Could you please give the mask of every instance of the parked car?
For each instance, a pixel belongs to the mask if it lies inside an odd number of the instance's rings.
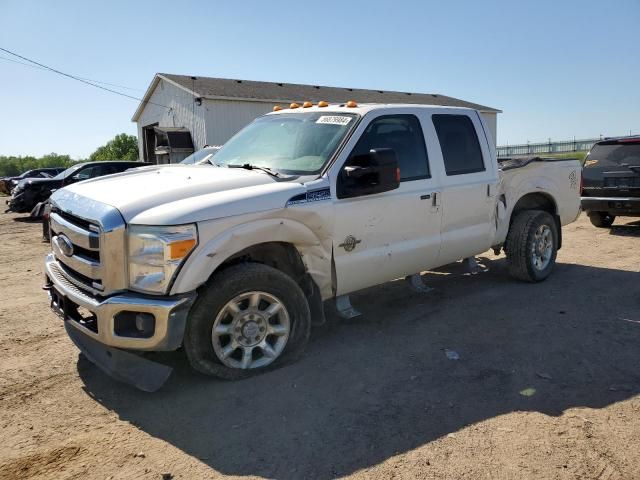
[[[592,224],[600,228],[610,228],[617,216],[640,216],[640,136],[607,139],[596,143],[589,152],[585,160],[583,175],[583,184],[581,204],[584,211],[586,211]]]
[[[180,162],[180,164],[196,164],[211,163],[211,160],[218,150],[220,150],[221,146],[209,146],[207,145],[200,150],[190,155]]]
[[[54,190],[67,186],[76,182],[106,175],[122,172],[128,169],[150,164],[134,161],[103,161],[99,162],[91,162],[79,163],[65,170],[52,178],[29,178],[21,180],[13,190],[11,199],[7,201],[8,211],[13,211],[19,213],[29,212],[40,202],[46,201]]]
[[[0,178],[0,193],[10,194],[11,192],[20,181],[27,178],[52,178],[66,169],[62,167],[56,167],[54,168],[45,168],[29,170],[18,176]]]
[[[205,374],[233,380],[273,369],[300,356],[310,336],[310,325],[324,323],[323,301],[334,301],[340,316],[351,317],[358,314],[349,301],[349,293],[404,276],[419,290],[422,272],[466,258],[471,268],[474,256],[491,248],[497,253],[504,248],[511,276],[527,282],[542,282],[551,272],[562,241],[561,226],[574,221],[580,212],[580,162],[573,160],[547,162],[540,158],[502,170],[497,163],[494,144],[479,112],[471,109],[409,105],[348,105],[284,109],[260,117],[227,142],[214,158],[219,168],[202,169],[194,176],[192,167],[175,165],[76,184],[54,192],[51,211],[52,251],[45,260],[46,284],[52,309],[62,317],[69,336],[91,361],[113,376],[150,392],[162,386],[172,369],[131,352],[174,350],[182,346],[193,368]]]

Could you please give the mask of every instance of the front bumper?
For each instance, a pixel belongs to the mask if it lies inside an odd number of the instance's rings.
[[[166,351],[178,349],[182,343],[188,312],[196,297],[196,293],[170,297],[160,297],[146,296],[129,292],[105,298],[95,297],[79,288],[67,278],[53,254],[48,254],[45,260],[46,289],[48,290],[52,308],[55,312],[63,317],[67,328],[73,328],[90,338],[106,346],[132,350],[149,351]],[[146,337],[120,335],[116,331],[116,316],[122,312],[129,312],[151,314],[155,319],[155,325],[152,334]],[[91,314],[89,322],[80,321],[78,315],[68,315],[69,312],[76,312],[80,306]]]
[[[146,392],[153,392],[162,387],[172,373],[171,367],[145,359],[140,355],[116,348],[106,346],[82,333],[65,321],[65,328],[69,337],[82,353],[93,363],[106,373],[115,379],[131,385]]]
[[[30,211],[33,207],[32,202],[33,204],[32,196],[28,194],[25,190],[16,194],[15,194],[6,202],[9,210],[18,213],[24,213]]]
[[[640,215],[640,197],[581,197],[581,206],[583,211],[605,212],[614,215],[624,216],[625,215],[633,216]]]

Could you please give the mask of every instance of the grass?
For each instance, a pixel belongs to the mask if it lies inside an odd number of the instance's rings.
[[[540,154],[540,156],[545,157],[549,157],[561,159],[565,158],[568,159],[576,159],[580,160],[580,162],[584,164],[585,158],[588,152],[586,151],[582,151],[580,152],[572,152],[552,154]]]

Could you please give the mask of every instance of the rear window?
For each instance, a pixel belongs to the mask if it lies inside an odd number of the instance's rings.
[[[595,144],[591,150],[585,161],[585,166],[591,166],[595,167],[611,165],[640,165],[640,143],[633,143],[627,144],[623,143]]]
[[[432,118],[440,144],[447,176],[466,174],[480,172],[485,170],[483,159],[477,135],[471,119],[465,115],[435,114]]]

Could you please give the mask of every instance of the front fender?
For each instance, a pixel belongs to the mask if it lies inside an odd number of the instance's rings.
[[[182,268],[171,290],[171,294],[187,293],[194,290],[207,281],[214,271],[229,258],[241,251],[259,244],[271,242],[282,242],[294,245],[300,254],[306,269],[318,286],[323,298],[331,296],[331,258],[330,241],[323,242],[309,227],[298,221],[284,218],[268,218],[270,219],[255,220],[228,228],[211,236],[207,233],[213,231],[207,225],[199,226],[200,238],[209,238],[196,249]]]

